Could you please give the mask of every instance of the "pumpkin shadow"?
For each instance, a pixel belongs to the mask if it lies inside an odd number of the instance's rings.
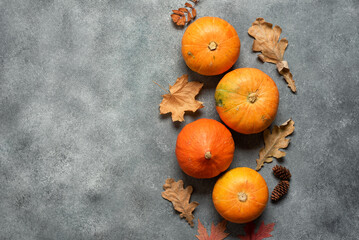
[[[228,222],[227,227],[227,232],[230,232],[230,235],[237,237],[239,235],[246,235],[245,230],[244,232],[244,228],[246,224],[247,223],[242,224],[230,222]],[[255,223],[256,227],[256,232],[258,228],[262,221],[267,218],[265,216],[267,211],[265,210],[258,218],[252,221],[253,222]],[[265,221],[265,224],[267,224],[270,222],[266,223]],[[269,202],[268,203],[269,205]]]
[[[207,179],[198,179],[190,176],[185,173],[179,168],[180,174],[180,179],[182,179],[185,185],[184,187],[190,185],[193,187],[194,191],[193,193],[196,195],[207,195],[211,197],[214,186],[218,179],[223,173],[216,177]]]
[[[244,228],[245,224],[241,224],[230,222],[228,220],[227,227],[227,231],[225,232],[229,232],[231,237],[232,236],[237,237],[239,235],[245,235]]]
[[[202,75],[193,71],[190,69],[189,69],[184,60],[180,62],[181,66],[181,69],[186,69],[187,73],[189,77],[189,81],[196,81],[204,83],[203,89],[215,89],[217,86],[220,80],[229,72],[233,70],[239,68],[234,65],[228,70],[223,73],[218,75],[208,76]]]
[[[172,121],[171,117],[171,113],[166,113],[168,114],[160,114],[159,117],[161,120],[170,118],[170,121]],[[176,121],[175,122],[171,122],[173,123],[172,126],[176,129],[177,129],[181,128],[182,124],[182,122]]]
[[[197,73],[191,70],[186,66],[189,71],[187,73],[189,77],[189,81],[197,81],[203,83],[204,83],[203,89],[215,89],[219,82],[222,78],[225,75],[223,74],[222,74],[214,76],[205,76]],[[185,66],[185,63],[184,64]]]
[[[188,67],[183,59],[179,62],[180,66],[180,70],[181,69],[188,74],[189,78],[187,79],[190,81],[197,81],[203,83],[204,83],[203,89],[215,89],[220,81],[226,73],[234,69],[233,68],[233,67],[227,71],[221,74],[212,76],[208,76],[202,75],[193,71]],[[199,94],[201,94],[202,91],[201,90]]]
[[[200,109],[195,112],[188,111],[188,113],[186,110],[185,115],[186,116],[187,116],[191,118],[192,120],[192,121],[200,119],[203,113]]]
[[[236,149],[255,149],[263,145],[263,136],[262,132],[255,134],[248,134],[250,135],[243,134],[236,132],[235,131],[230,129],[233,138],[235,143]]]

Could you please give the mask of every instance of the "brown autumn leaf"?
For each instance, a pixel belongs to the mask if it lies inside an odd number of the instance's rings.
[[[196,16],[196,11],[192,4],[186,2],[184,8],[180,8],[177,10],[172,10],[173,14],[171,14],[172,21],[177,25],[179,26],[183,26],[187,23],[191,22]],[[198,0],[190,0],[192,1],[194,5],[198,3]],[[187,9],[191,9],[191,13],[189,10]],[[186,18],[186,13],[187,15],[187,21]]]
[[[272,134],[268,128],[264,132],[264,139],[265,147],[260,150],[259,155],[259,159],[256,160],[257,164],[256,171],[260,170],[264,163],[269,163],[273,161],[272,157],[281,158],[287,154],[284,152],[279,150],[287,147],[290,143],[290,139],[285,138],[292,134],[295,128],[294,126],[294,122],[291,118],[284,123],[278,127],[279,126],[273,126]]]
[[[259,51],[263,53],[257,56],[264,62],[268,62],[276,64],[278,72],[283,76],[288,85],[292,92],[296,92],[295,82],[291,73],[288,67],[288,63],[285,61],[283,59],[284,52],[288,45],[288,41],[285,37],[279,40],[282,29],[277,25],[272,28],[272,24],[267,22],[262,18],[257,18],[252,24],[252,25],[248,30],[248,34],[255,38],[252,48],[255,53]]]
[[[193,191],[193,190],[192,186],[187,186],[184,190],[183,186],[183,182],[184,181],[180,180],[176,183],[174,179],[168,178],[162,188],[166,191],[162,192],[162,197],[167,200],[172,202],[173,206],[176,211],[180,212],[180,216],[181,218],[185,218],[188,223],[193,227],[194,225],[193,221],[194,217],[192,213],[199,204],[199,203],[194,201],[190,203],[189,203],[191,195]]]
[[[163,99],[160,105],[160,114],[166,114],[170,112],[172,113],[172,122],[179,121],[181,122],[184,121],[184,115],[185,111],[190,111],[194,112],[199,109],[204,107],[203,102],[195,100],[195,97],[199,92],[203,86],[203,83],[197,82],[188,82],[188,75],[186,74],[178,78],[173,86],[169,86],[170,93],[163,95]]]
[[[225,232],[227,223],[226,219],[216,225],[212,224],[214,223],[212,221],[211,228],[211,232],[210,237],[208,234],[206,229],[202,224],[198,218],[198,234],[200,234],[195,236],[200,240],[223,240],[230,234]]]

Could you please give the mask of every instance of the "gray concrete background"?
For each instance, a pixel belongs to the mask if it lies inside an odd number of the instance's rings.
[[[184,30],[175,28],[170,19],[170,10],[181,7],[185,0],[122,0],[0,0],[0,240],[87,239],[195,239],[197,224],[192,228],[174,211],[170,203],[161,198],[162,186],[167,178],[183,179],[185,184],[195,187],[192,199],[200,203],[194,214],[209,228],[212,221],[221,221],[211,202],[211,192],[216,179],[199,180],[186,176],[178,167],[174,151],[177,134],[188,123],[200,118],[219,119],[214,107],[214,89],[222,76],[204,77],[190,71],[181,57],[180,46]],[[355,0],[303,1],[264,0],[202,0],[197,8],[198,16],[215,16],[224,18],[236,28],[242,43],[241,54],[234,67],[256,67],[270,75],[276,81],[280,94],[279,112],[274,124],[280,124],[289,118],[294,118],[296,129],[284,160],[279,162],[291,170],[293,176],[289,195],[277,204],[269,203],[265,213],[256,221],[275,222],[274,239],[358,239],[359,227],[359,203],[358,150],[359,140],[358,115],[359,65],[358,38],[359,2]],[[282,37],[287,37],[289,45],[285,55],[297,83],[298,94],[292,94],[272,64],[260,62],[251,50],[253,40],[246,32],[257,16],[284,28]],[[186,72],[194,80],[206,83],[198,97],[206,107],[193,114],[186,114],[184,124],[172,123],[169,116],[160,116],[158,108],[163,91],[152,83],[152,79],[165,86]],[[237,148],[231,168],[242,166],[254,168],[257,155],[263,143],[261,134],[247,136],[233,133]],[[277,161],[260,170],[272,191],[277,182],[270,171]],[[229,240],[243,232],[243,225],[228,223]]]

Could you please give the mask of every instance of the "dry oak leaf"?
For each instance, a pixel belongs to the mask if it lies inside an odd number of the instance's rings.
[[[283,58],[284,52],[288,45],[288,41],[285,37],[279,40],[282,29],[277,25],[272,28],[272,24],[267,22],[262,18],[257,18],[252,24],[248,31],[248,34],[255,38],[252,49],[257,52],[259,51],[263,53],[257,56],[264,62],[268,62],[276,64],[278,72],[283,76],[292,92],[296,92],[296,87],[295,82],[292,75],[289,70],[287,61],[284,61]]]
[[[287,154],[279,149],[287,147],[290,143],[290,139],[285,138],[292,134],[295,128],[294,126],[294,122],[291,118],[284,123],[278,127],[279,126],[273,126],[272,134],[268,128],[264,132],[264,139],[265,147],[260,150],[259,155],[259,159],[257,159],[257,164],[256,171],[260,170],[264,163],[269,163],[273,161],[272,157],[281,158]]]
[[[160,114],[166,114],[170,112],[172,113],[172,122],[179,121],[181,122],[184,121],[184,115],[185,111],[190,111],[194,112],[199,109],[204,107],[203,102],[195,100],[195,97],[199,92],[203,86],[203,83],[197,82],[188,82],[188,75],[186,74],[178,78],[173,86],[169,86],[170,93],[163,95],[163,99],[160,105]]]
[[[194,201],[190,203],[189,203],[191,195],[193,191],[193,190],[192,186],[187,186],[184,190],[183,186],[183,182],[184,181],[180,180],[176,183],[174,179],[168,178],[163,186],[163,187],[165,191],[162,192],[162,197],[167,200],[171,202],[172,202],[173,206],[176,211],[180,212],[180,216],[181,218],[185,218],[188,223],[193,227],[194,225],[193,221],[194,217],[192,213],[199,204],[199,203]]]
[[[239,238],[242,240],[263,240],[261,239],[272,237],[272,235],[270,234],[273,230],[275,225],[275,223],[271,223],[266,225],[262,222],[256,234],[255,231],[256,226],[254,222],[249,222],[251,223],[246,224],[244,228],[246,235],[242,236],[243,235],[238,235],[238,239]]]
[[[200,240],[223,240],[230,234],[225,232],[227,223],[226,219],[216,225],[212,224],[214,223],[212,221],[211,228],[211,234],[209,237],[206,228],[203,226],[199,219],[198,220],[198,234],[200,234],[195,236]]]

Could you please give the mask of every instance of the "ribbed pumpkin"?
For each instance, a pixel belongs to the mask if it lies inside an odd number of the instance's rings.
[[[236,31],[233,26],[223,19],[215,17],[202,17],[189,25],[184,34],[182,40],[182,55],[188,67],[192,70],[200,74],[209,76],[221,74],[231,68],[238,58],[240,53],[240,40]]]
[[[260,132],[266,129],[274,120],[277,112],[279,101],[279,93],[275,82],[266,74],[259,69],[251,68],[240,68],[227,73],[221,80],[217,86],[215,94],[216,105],[216,109],[221,119],[227,126],[240,133],[247,134],[251,134]]]
[[[189,175],[196,178],[211,178],[218,175],[229,167],[232,161],[235,147],[231,132],[222,124],[215,120],[209,119],[200,119],[188,124],[182,129],[178,136],[176,146],[176,154],[179,165],[184,172]]]
[[[263,177],[256,171],[252,169],[244,167],[240,167],[231,170],[226,173],[216,182],[212,195],[213,202],[216,209],[221,216],[227,220],[236,223],[247,223],[259,217],[264,210],[267,204],[269,194],[267,185]]]

